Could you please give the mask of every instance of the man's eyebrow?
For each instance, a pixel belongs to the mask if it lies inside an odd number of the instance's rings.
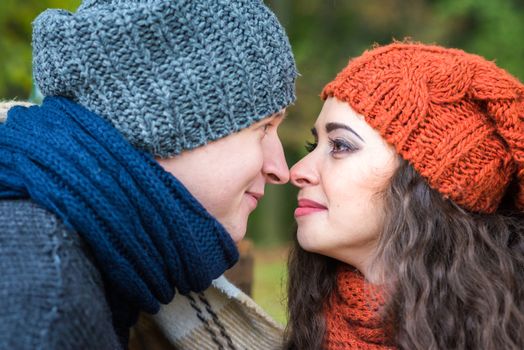
[[[361,136],[357,133],[350,127],[347,125],[341,123],[329,122],[331,123],[327,123],[325,127],[327,133],[329,133],[337,129],[343,129],[351,132],[352,133],[362,141],[365,142]]]
[[[318,138],[318,133],[316,128],[314,127],[310,129],[312,135],[316,138]]]

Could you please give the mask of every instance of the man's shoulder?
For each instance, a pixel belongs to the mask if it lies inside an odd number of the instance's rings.
[[[71,259],[84,258],[89,255],[88,250],[82,240],[75,231],[67,228],[57,216],[30,200],[13,200],[0,200],[0,268],[5,267],[1,264],[13,263],[18,271],[25,268],[30,269],[39,268],[39,275],[58,273],[60,269],[67,266],[68,260],[58,259],[64,255]]]
[[[58,222],[56,216],[30,200],[16,199],[4,199],[0,201],[0,222],[2,225],[2,235],[4,235],[12,230],[23,230],[23,232],[31,233],[35,234],[43,230],[50,231],[55,230]],[[41,230],[37,231],[34,230],[34,225],[37,224]]]
[[[115,344],[109,348],[117,348],[116,337],[112,334],[111,315],[105,297],[102,279],[90,255],[89,251],[76,232],[70,230],[53,214],[29,200],[0,200],[0,280],[0,345],[16,344],[17,348],[32,348],[36,343],[45,344],[54,348],[70,348],[79,344],[96,344],[101,339],[109,339],[106,343]]]
[[[45,274],[47,279],[58,273],[57,267],[59,265],[54,256],[70,234],[55,215],[29,200],[0,200],[0,270],[4,276],[16,276],[20,278],[37,279]]]

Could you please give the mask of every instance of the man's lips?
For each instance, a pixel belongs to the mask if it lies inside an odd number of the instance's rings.
[[[298,202],[298,206],[295,211],[294,214],[295,217],[299,217],[322,211],[327,210],[327,207],[319,203],[312,200],[306,199],[299,199]]]
[[[246,196],[247,194],[251,199],[252,197],[252,209],[255,209],[258,203],[263,196],[264,195],[263,193],[253,192],[246,192]]]
[[[252,196],[256,198],[254,199],[258,199],[256,200],[258,201],[262,198],[264,194],[262,193],[250,192],[246,192],[247,194]]]

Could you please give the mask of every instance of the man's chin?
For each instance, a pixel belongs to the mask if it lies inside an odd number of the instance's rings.
[[[243,222],[245,223],[239,223],[235,225],[227,225],[230,227],[226,227],[227,232],[229,233],[231,238],[237,243],[241,241],[245,236],[247,231],[247,222]]]

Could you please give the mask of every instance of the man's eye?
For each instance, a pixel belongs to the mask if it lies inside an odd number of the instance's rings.
[[[308,141],[306,141],[305,147],[306,151],[310,153],[311,152],[316,148],[318,144],[317,143],[317,142],[312,143]]]
[[[272,124],[270,123],[266,123],[262,125],[261,128],[266,135],[272,126]]]

